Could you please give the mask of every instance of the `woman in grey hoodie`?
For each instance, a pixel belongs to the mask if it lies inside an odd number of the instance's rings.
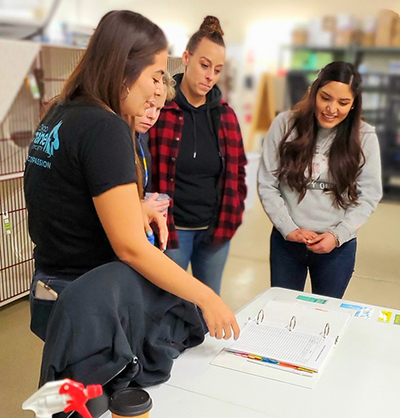
[[[281,113],[273,122],[263,146],[263,151],[258,176],[258,192],[264,208],[274,226],[271,236],[270,263],[271,269],[271,285],[303,291],[308,271],[311,278],[313,293],[340,298],[344,293],[354,270],[357,232],[376,208],[382,194],[379,144],[374,128],[361,120],[362,107],[361,76],[350,63],[334,62],[322,69],[304,99],[296,105],[292,111]]]

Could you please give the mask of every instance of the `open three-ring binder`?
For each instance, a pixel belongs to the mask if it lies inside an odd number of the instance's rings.
[[[224,350],[230,353],[273,366],[293,367],[311,373],[316,373],[320,371],[331,351],[337,342],[352,314],[345,311],[332,311],[325,309],[320,309],[300,304],[290,304],[271,300],[258,314],[254,319],[250,320],[242,330],[239,339],[230,347]]]

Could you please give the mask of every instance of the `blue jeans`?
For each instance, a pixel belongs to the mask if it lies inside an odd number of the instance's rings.
[[[204,238],[208,230],[177,230],[179,243],[179,249],[169,249],[164,253],[181,267],[186,270],[191,262],[192,273],[195,277],[219,294],[221,285],[223,271],[228,255],[230,242],[219,245],[215,245],[204,242]]]
[[[353,273],[355,264],[355,259],[357,243],[355,238],[326,254],[317,254],[307,249],[305,244],[286,241],[277,229],[273,228],[271,235],[270,246],[271,287],[281,287],[299,291],[303,291],[305,284],[308,270],[309,271],[311,280],[312,292],[316,294],[338,298],[342,298]]]

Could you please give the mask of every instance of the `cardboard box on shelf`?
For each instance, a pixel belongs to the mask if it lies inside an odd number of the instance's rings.
[[[394,22],[392,36],[391,42],[391,46],[396,47],[400,47],[400,17],[397,17]]]
[[[322,29],[325,31],[334,32],[336,28],[336,16],[330,15],[326,15],[328,16],[324,16],[322,22]]]
[[[356,33],[356,31],[352,29],[341,29],[336,31],[335,36],[335,40],[334,42],[335,46],[347,46],[351,45],[354,41]]]
[[[299,46],[306,45],[308,40],[308,33],[307,29],[303,28],[297,28],[292,31],[291,36],[291,41],[292,45]]]
[[[356,21],[354,16],[350,14],[345,13],[341,13],[336,15],[336,23],[334,37],[334,46],[345,47],[351,45],[355,41],[356,31]]]
[[[377,16],[365,16],[361,21],[360,30],[358,36],[358,43],[360,46],[371,47],[375,45],[376,28],[377,22]]]
[[[391,46],[394,47],[400,47],[400,35],[398,35],[392,38]]]
[[[392,41],[393,33],[395,28],[396,20],[400,17],[397,13],[391,10],[387,9],[383,9],[378,13],[377,27],[375,39],[375,46],[380,47],[387,47],[392,45]]]
[[[360,46],[369,47],[373,47],[375,44],[375,33],[367,32],[361,32],[359,39],[359,44]]]

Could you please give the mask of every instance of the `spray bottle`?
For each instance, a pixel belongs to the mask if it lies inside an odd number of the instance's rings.
[[[22,404],[22,410],[33,410],[37,418],[51,418],[54,413],[63,412],[69,412],[76,411],[84,418],[93,418],[86,406],[86,402],[90,399],[95,398],[103,394],[103,390],[101,385],[89,385],[86,387],[82,384],[69,379],[58,381],[48,382]]]

